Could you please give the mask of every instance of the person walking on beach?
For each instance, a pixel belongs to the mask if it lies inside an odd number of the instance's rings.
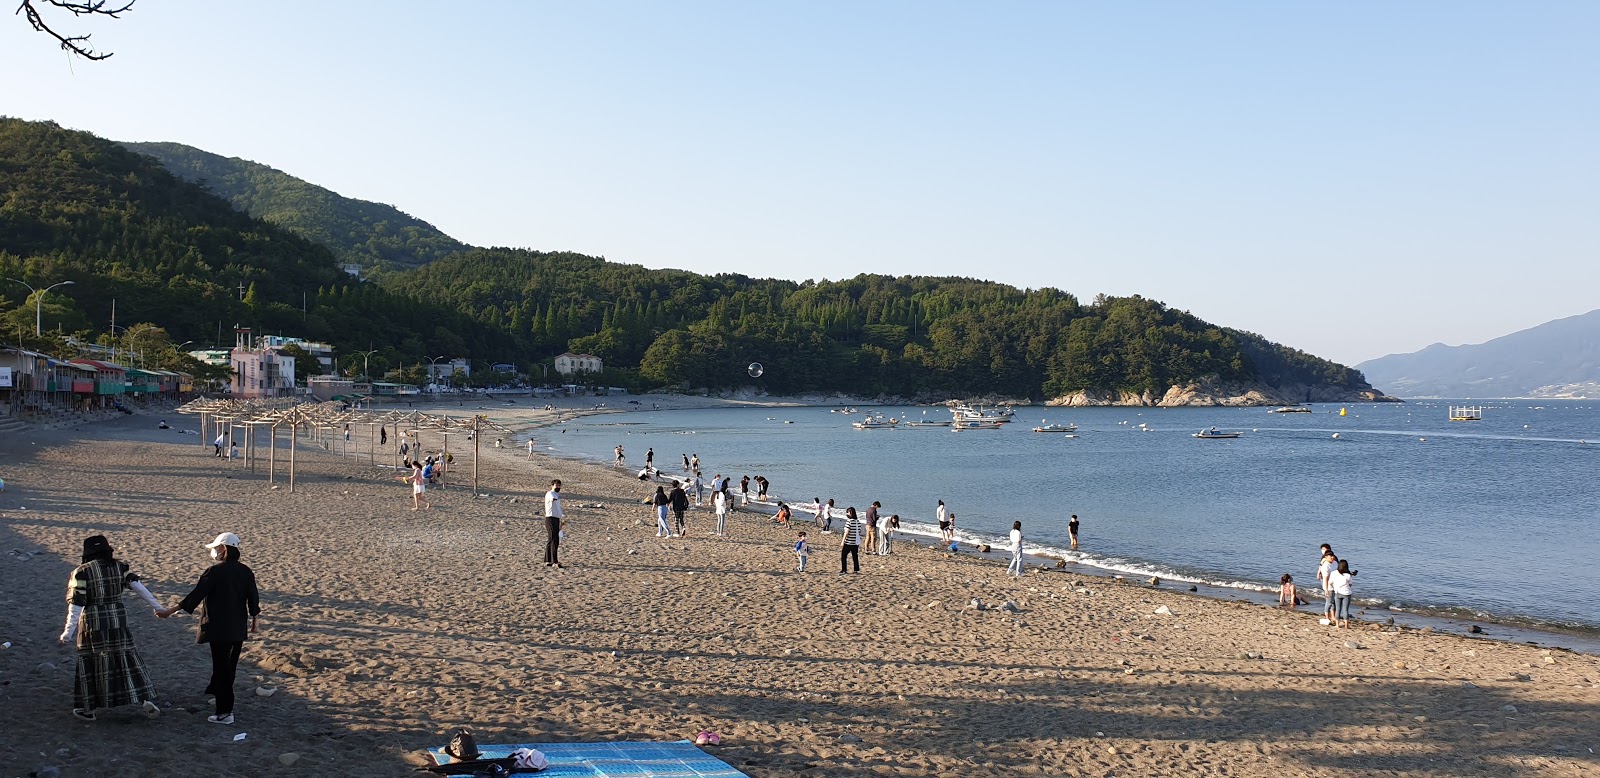
[[[220,432],[213,441],[213,445],[215,449],[215,458],[224,458],[223,450],[226,440],[226,432]]]
[[[831,534],[831,529],[833,517],[833,511],[835,506],[834,499],[830,498],[822,508],[819,514],[823,528],[825,534]]]
[[[431,510],[431,503],[426,496],[426,478],[424,468],[420,462],[412,461],[410,465],[410,474],[398,476],[398,479],[411,485],[413,501],[413,511],[417,511],[424,506]]]
[[[881,504],[875,500],[866,510],[864,519],[865,535],[865,545],[869,553],[876,553],[879,511]]]
[[[716,522],[715,534],[723,537],[726,533],[726,519],[731,506],[732,498],[728,491],[728,484],[724,482],[722,490],[714,493],[713,498],[713,507],[715,512]]]
[[[741,492],[740,506],[748,506],[750,500],[749,493],[750,477],[746,475],[742,477],[740,484]]]
[[[845,511],[845,520],[842,537],[840,557],[840,575],[845,575],[847,571],[847,561],[853,562],[854,573],[859,574],[860,570],[859,555],[860,544],[863,536],[863,528],[854,507],[847,507]]]
[[[622,467],[625,462],[624,450],[621,445],[617,445],[614,450],[615,456],[615,465],[618,467]]]
[[[877,551],[879,555],[886,556],[891,553],[891,539],[894,529],[898,523],[898,515],[887,515],[879,520],[877,531]]]
[[[807,533],[802,530],[797,534],[797,541],[794,547],[794,553],[797,558],[798,564],[796,572],[804,572],[808,559]]]
[[[810,507],[814,517],[814,523],[819,528],[823,526],[822,514],[823,508],[820,498],[814,497],[812,505]]]
[[[1068,526],[1071,550],[1077,550],[1079,542],[1078,534],[1079,526],[1079,520],[1077,515],[1073,514],[1070,518]]]
[[[157,694],[134,644],[122,599],[124,590],[133,590],[159,615],[160,605],[126,562],[114,558],[112,546],[104,535],[94,535],[83,540],[81,563],[69,576],[67,596],[68,614],[59,642],[76,646],[76,663],[72,714],[79,719],[91,721],[96,719],[95,709],[140,704],[147,715],[159,715],[160,710],[153,701]]]
[[[939,499],[936,510],[936,519],[941,533],[940,537],[943,542],[947,543],[951,540],[950,531],[950,526],[947,508],[942,500]]]
[[[564,565],[560,563],[558,554],[564,515],[562,509],[560,490],[562,485],[560,479],[554,479],[544,498],[545,527],[547,535],[545,561],[546,567],[555,566],[559,569],[564,569]]]
[[[386,426],[380,426],[379,431],[379,445],[386,446],[387,442],[387,430]]]
[[[645,457],[645,465],[646,469],[653,469],[653,448],[648,448]]]
[[[671,501],[662,486],[658,486],[654,494],[648,501],[653,507],[658,527],[658,537],[664,537],[668,535],[668,513]]]
[[[1324,607],[1324,618],[1331,622],[1335,619],[1333,591],[1328,582],[1328,575],[1336,570],[1338,559],[1328,544],[1322,544],[1322,553],[1317,571],[1318,582],[1323,592],[1325,600]]]
[[[1350,569],[1348,560],[1339,560],[1336,569],[1328,575],[1328,586],[1332,590],[1335,608],[1334,615],[1334,623],[1337,628],[1350,629],[1350,604],[1353,591],[1353,579],[1357,572]]]
[[[212,673],[205,693],[215,696],[216,711],[207,721],[228,726],[234,723],[234,683],[243,642],[257,632],[260,609],[256,579],[251,569],[240,562],[240,540],[236,534],[224,531],[206,546],[213,564],[202,573],[194,589],[177,605],[158,613],[164,619],[181,610],[190,613],[201,607],[197,643],[209,644],[212,660]]]
[[[1013,527],[1009,533],[1012,557],[1006,571],[1015,578],[1020,577],[1022,570],[1023,557],[1022,548],[1023,538],[1020,521],[1014,521]]]
[[[703,504],[706,484],[700,471],[696,469],[693,474],[693,479],[692,483],[695,496],[694,501],[694,505],[698,508]]]
[[[535,440],[531,435],[527,442],[526,447],[529,461],[533,461],[535,450]]]
[[[689,502],[687,494],[682,488],[679,482],[674,480],[672,490],[668,496],[670,506],[674,516],[680,537],[685,529],[685,516],[689,507]],[[666,530],[664,521],[661,529]]]

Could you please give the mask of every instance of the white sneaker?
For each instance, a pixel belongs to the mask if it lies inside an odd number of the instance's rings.
[[[143,703],[142,710],[149,718],[154,718],[159,716],[161,712],[159,707],[152,701],[147,700]]]
[[[231,713],[224,716],[220,716],[214,715],[208,716],[207,720],[212,723],[226,725],[230,725],[234,724],[234,717]]]

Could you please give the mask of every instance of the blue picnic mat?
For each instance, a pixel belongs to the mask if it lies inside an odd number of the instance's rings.
[[[688,739],[674,742],[623,742],[478,745],[482,759],[502,758],[521,748],[530,748],[542,752],[550,762],[550,767],[536,774],[542,776],[559,776],[651,778],[749,778],[723,761],[704,753]],[[437,764],[445,764],[448,760],[440,747],[429,752]]]

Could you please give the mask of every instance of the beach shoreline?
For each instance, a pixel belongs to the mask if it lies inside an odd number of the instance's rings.
[[[1600,661],[1585,655],[1406,629],[1329,630],[1304,617],[1253,604],[1183,597],[1136,583],[1032,570],[1012,581],[997,564],[901,542],[890,557],[863,556],[861,575],[837,576],[833,537],[815,537],[811,573],[793,574],[792,534],[740,513],[726,539],[703,536],[708,514],[697,511],[691,538],[659,541],[633,473],[484,445],[482,498],[455,484],[436,494],[433,511],[411,512],[403,486],[364,456],[302,443],[295,494],[203,449],[195,436],[155,431],[152,416],[0,440],[8,488],[0,504],[0,641],[0,697],[1,759],[21,773],[56,764],[64,773],[300,775],[310,766],[338,774],[405,775],[456,726],[472,726],[482,743],[678,739],[708,728],[724,736],[712,753],[753,776],[802,775],[1345,775],[1351,773],[1566,775],[1593,771]],[[204,648],[193,645],[192,621],[169,625],[128,606],[135,638],[169,707],[158,721],[112,711],[93,724],[70,719],[71,652],[54,645],[64,609],[61,590],[82,536],[103,531],[164,602],[183,594],[205,564],[201,544],[223,530],[236,532],[263,588],[263,634],[244,648],[237,727],[206,724]],[[561,570],[543,568],[542,494],[552,477],[565,481],[568,532]],[[460,482],[472,454],[451,445]]]

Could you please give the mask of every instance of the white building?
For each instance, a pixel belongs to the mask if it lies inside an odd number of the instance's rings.
[[[555,370],[562,375],[569,375],[577,373],[594,372],[599,372],[603,370],[603,361],[598,357],[587,354],[574,354],[570,352],[566,352],[555,358],[554,363]]]
[[[471,362],[464,358],[458,358],[445,362],[437,362],[426,365],[427,383],[437,385],[448,384],[453,376],[458,372],[467,377],[471,375]]]
[[[280,349],[288,345],[295,345],[311,355],[317,358],[324,373],[335,373],[334,350],[330,344],[309,341],[299,338],[268,335],[259,339],[258,344],[271,348]]]

